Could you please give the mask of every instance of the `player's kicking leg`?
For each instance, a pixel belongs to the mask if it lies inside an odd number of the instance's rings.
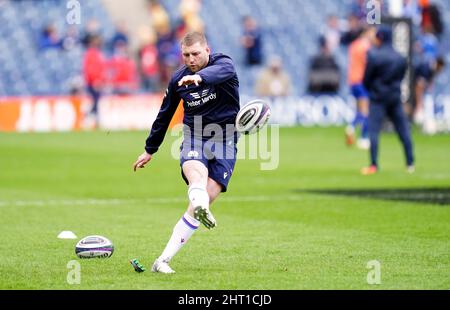
[[[190,202],[187,212],[183,216],[174,228],[172,235],[166,247],[160,257],[153,263],[152,271],[155,272],[169,274],[175,272],[168,264],[175,255],[187,242],[198,228],[201,223],[210,229],[216,226],[216,222],[209,208],[210,204],[215,200],[220,193],[222,189],[220,185],[208,177],[208,171],[204,164],[198,161],[188,161],[183,164],[183,174],[189,182],[189,187],[188,194]]]

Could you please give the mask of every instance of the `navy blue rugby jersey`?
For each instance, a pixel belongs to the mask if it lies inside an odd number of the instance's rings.
[[[194,129],[194,120],[197,124],[196,129],[200,128],[198,121],[201,116],[201,128],[204,128],[210,124],[218,124],[223,131],[223,138],[226,139],[226,134],[227,124],[234,126],[235,120],[240,108],[239,99],[239,82],[232,59],[224,54],[217,53],[211,55],[207,66],[195,74],[186,66],[184,66],[174,73],[170,81],[159,113],[153,125],[146,142],[145,150],[150,154],[156,153],[162,143],[171,120],[178,106],[180,100],[183,100],[184,112],[184,118],[183,122],[193,133]],[[184,76],[196,74],[201,75],[202,81],[198,87],[194,84],[187,86],[178,86],[178,83]],[[210,138],[203,133],[202,138]]]

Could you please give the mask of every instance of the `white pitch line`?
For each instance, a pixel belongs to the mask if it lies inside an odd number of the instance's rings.
[[[72,199],[50,200],[26,200],[0,201],[0,207],[11,206],[56,206],[60,205],[63,206],[86,205],[117,205],[141,203],[150,204],[170,204],[187,202],[187,198],[181,197],[176,197],[174,198],[160,198],[138,199],[122,199],[118,198],[112,199]],[[277,196],[234,196],[220,198],[219,202],[254,202],[277,201],[289,200],[294,201],[299,200],[299,196],[291,195],[279,195]]]

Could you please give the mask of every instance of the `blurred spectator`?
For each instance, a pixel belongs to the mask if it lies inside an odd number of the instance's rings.
[[[163,86],[168,83],[173,72],[177,69],[181,62],[181,50],[174,32],[168,27],[168,28],[160,30],[162,31],[159,35],[157,43],[158,55],[159,55],[160,75],[160,81]]]
[[[424,95],[431,90],[434,81],[437,75],[444,69],[445,65],[445,61],[443,57],[439,56],[433,61],[428,61],[424,60],[415,66],[414,75],[414,84],[415,98],[416,102],[413,115],[413,119],[415,123],[420,124],[424,123]]]
[[[272,57],[269,62],[267,67],[263,69],[256,81],[255,90],[255,94],[258,96],[268,97],[272,97],[287,96],[291,94],[292,90],[292,85],[290,77],[288,73],[282,69],[282,61],[280,57]]]
[[[428,0],[420,0],[419,4],[421,8],[422,12],[422,19],[421,28],[425,31],[430,32],[434,34],[439,38],[443,34],[444,30],[444,26],[441,15],[440,11],[437,5],[432,3]]]
[[[353,145],[356,126],[361,126],[361,130],[360,137],[357,142],[357,146],[362,149],[368,149],[370,145],[368,134],[368,120],[369,104],[368,93],[363,84],[363,80],[367,59],[367,54],[375,37],[375,27],[365,27],[362,31],[359,37],[350,44],[348,51],[348,83],[352,95],[356,100],[357,104],[357,108],[355,116],[351,124],[346,129],[346,141],[347,145]]]
[[[43,29],[38,43],[40,51],[41,50],[45,50],[50,48],[54,48],[61,49],[62,47],[62,41],[58,34],[56,29],[54,25],[50,24]]]
[[[159,70],[158,55],[158,51],[155,45],[156,41],[156,33],[150,27],[146,27],[141,29],[140,34],[140,47],[138,52],[139,66],[139,71],[141,78],[143,88],[147,91],[154,92],[160,90],[159,79]]]
[[[100,36],[100,26],[99,22],[95,19],[92,19],[87,22],[81,41],[83,45],[85,48],[89,48],[89,44],[91,41],[91,37],[95,37]]]
[[[185,30],[184,33],[178,33],[176,37],[180,38],[187,32],[194,31],[204,33],[204,23],[200,16],[201,6],[201,0],[181,0],[179,8],[182,19],[185,26]]]
[[[136,65],[134,61],[130,56],[128,50],[128,45],[123,41],[117,41],[114,47],[114,52],[112,58],[108,62],[108,69],[110,76],[110,80],[115,94],[123,95],[130,94],[134,92],[138,89],[138,83]]]
[[[74,48],[80,44],[80,40],[78,28],[75,26],[69,26],[62,40],[62,47],[66,50],[70,50]]]
[[[439,53],[439,42],[437,38],[430,27],[427,26],[427,28],[423,30],[423,33],[419,37],[417,42],[418,46],[417,52],[422,61],[427,61],[431,62],[435,61]]]
[[[313,94],[324,93],[337,93],[339,89],[340,83],[340,69],[333,56],[330,52],[326,44],[326,41],[322,36],[319,41],[320,50],[319,54],[313,57],[310,62],[309,80],[308,91]]]
[[[199,15],[189,15],[185,18],[186,30],[189,32],[193,32],[191,31],[197,32],[204,33],[205,29],[205,26],[203,21]],[[176,36],[179,38],[182,38],[178,36]]]
[[[341,38],[341,34],[340,23],[339,18],[335,15],[330,15],[327,19],[326,26],[322,34],[326,41],[327,46],[328,46],[331,53],[334,54],[335,51],[339,46]]]
[[[152,25],[158,35],[162,33],[165,33],[170,26],[170,21],[169,16],[164,8],[160,3],[158,0],[149,0],[149,9],[151,17]]]
[[[261,65],[263,61],[263,55],[262,34],[256,21],[253,17],[249,16],[245,16],[243,19],[243,35],[241,38],[241,45],[244,47],[246,56],[245,59],[245,64],[249,66],[256,65]]]
[[[178,38],[182,38],[188,31],[188,26],[183,18],[181,18],[177,20],[175,27],[175,37]]]
[[[115,46],[119,43],[121,42],[125,44],[126,46],[129,43],[128,32],[126,24],[124,21],[120,21],[122,22],[117,23],[114,35],[111,39],[110,46],[111,46],[111,50],[114,50]]]
[[[101,50],[102,40],[100,36],[96,35],[90,35],[88,42],[88,48],[84,55],[83,68],[85,83],[88,93],[92,100],[92,108],[89,114],[94,120],[95,127],[98,122],[98,104],[101,95],[102,89],[105,85],[106,73],[106,63],[105,58]]]
[[[347,19],[347,28],[344,32],[341,37],[341,44],[345,46],[347,46],[353,42],[359,35],[361,32],[361,27],[359,19],[356,15],[349,15]]]

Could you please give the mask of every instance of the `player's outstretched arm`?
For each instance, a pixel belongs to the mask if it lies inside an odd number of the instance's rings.
[[[145,168],[145,165],[152,159],[152,155],[147,153],[146,151],[139,156],[137,160],[134,164],[133,167],[134,171],[135,171],[139,168]]]

